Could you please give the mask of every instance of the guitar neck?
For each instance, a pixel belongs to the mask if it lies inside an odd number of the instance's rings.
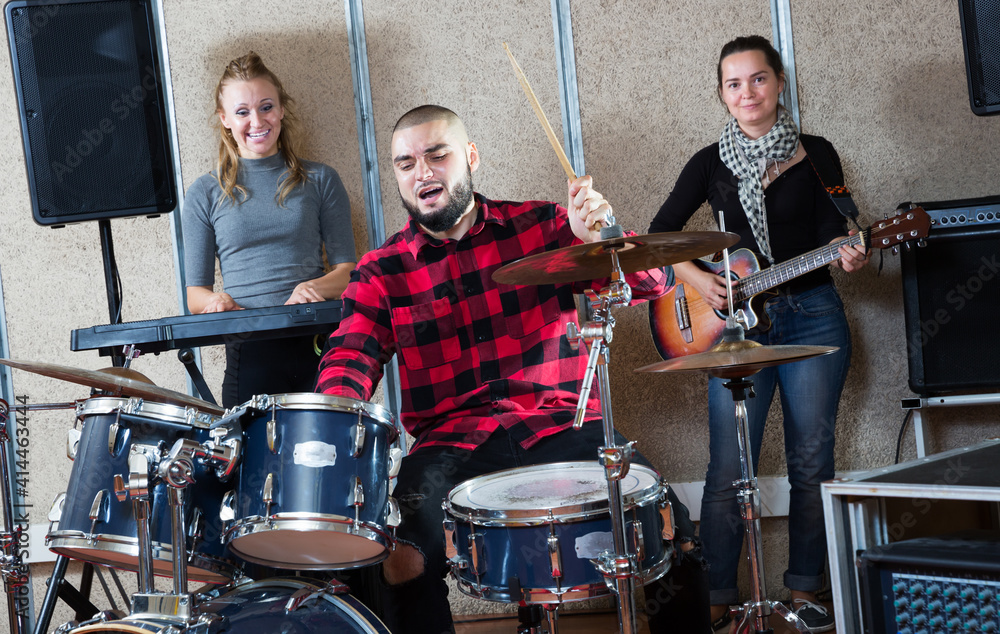
[[[829,264],[841,257],[839,253],[840,247],[849,246],[868,245],[869,228],[860,233],[813,250],[740,279],[734,290],[733,297],[734,301],[744,301],[762,292]]]

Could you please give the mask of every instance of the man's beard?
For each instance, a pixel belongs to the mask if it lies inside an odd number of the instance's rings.
[[[453,228],[466,211],[474,197],[473,192],[471,167],[467,167],[467,173],[465,178],[448,190],[448,201],[444,207],[427,213],[421,212],[416,204],[410,203],[400,194],[403,205],[411,218],[432,233],[441,233]]]

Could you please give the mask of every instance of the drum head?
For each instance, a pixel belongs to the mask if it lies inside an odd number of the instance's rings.
[[[603,467],[595,462],[563,462],[511,469],[481,476],[467,481],[452,489],[446,503],[452,515],[466,520],[496,524],[546,522],[553,518],[566,522],[608,511],[608,488]],[[632,465],[628,473],[621,481],[626,508],[642,505],[659,495],[661,487],[657,473],[644,465]]]
[[[281,569],[308,570],[330,570],[354,568],[374,564],[387,557],[391,548],[391,540],[379,530],[361,526],[361,535],[348,533],[355,529],[349,524],[287,520],[279,520],[271,523],[259,532],[251,532],[233,539],[229,544],[230,550],[242,558],[250,562]]]

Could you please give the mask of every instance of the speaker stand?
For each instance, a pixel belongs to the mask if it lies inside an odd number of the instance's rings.
[[[110,319],[110,324],[121,323],[121,290],[119,286],[117,264],[115,258],[110,220],[104,219],[98,221],[108,304]],[[111,355],[112,365],[116,367],[123,367],[125,359],[122,353],[113,351]]]

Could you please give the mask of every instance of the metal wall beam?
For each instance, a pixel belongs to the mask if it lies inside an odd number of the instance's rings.
[[[374,120],[362,0],[345,0],[345,5],[352,79],[354,92],[363,188],[370,250],[378,248],[386,239],[377,147],[375,137]],[[387,407],[399,421],[400,400],[398,361],[395,355],[385,369],[384,386]]]
[[[17,523],[16,518],[19,509],[25,509],[25,492],[16,485],[17,476],[22,471],[17,465],[17,458],[15,451],[17,424],[17,403],[12,380],[11,369],[7,366],[0,366],[0,397],[9,404],[9,415],[7,423],[7,431],[10,442],[6,444],[6,456],[9,469],[9,480],[1,484],[7,488],[7,496],[15,515],[11,520],[12,525]],[[10,359],[10,354],[2,275],[0,270],[0,357]],[[28,578],[25,595],[17,600],[26,599],[27,607],[26,624],[29,630],[34,628],[34,602],[30,567],[26,567]],[[23,522],[24,535],[29,533],[30,526],[29,522]],[[23,548],[22,561],[26,560],[28,548]],[[23,477],[28,478],[31,471],[30,467]],[[34,458],[29,453],[28,463]],[[0,522],[0,531],[4,530],[2,522]],[[14,545],[18,549],[26,544]],[[40,546],[36,544],[29,544],[34,548]],[[0,591],[3,591],[3,584],[0,584]],[[31,439],[30,435],[23,437]]]
[[[569,0],[552,0],[552,12],[561,108],[565,151],[569,160],[577,175],[586,174],[584,158],[580,108],[570,6]]]
[[[177,208],[168,216],[170,227],[174,266],[174,273],[179,314],[189,314],[186,302],[186,284],[185,257],[181,213],[184,201],[184,191],[180,157],[180,146],[177,128],[175,105],[162,0],[153,0],[156,47],[159,59],[165,110],[176,192]],[[189,375],[185,372],[187,390],[188,394],[201,397]],[[191,348],[195,357],[194,361],[199,371],[203,370],[200,348]]]
[[[785,69],[785,90],[781,97],[781,102],[790,113],[801,132],[801,125],[797,91],[796,69],[795,64],[790,3],[790,0],[771,0],[772,29],[774,46],[781,56]]]

